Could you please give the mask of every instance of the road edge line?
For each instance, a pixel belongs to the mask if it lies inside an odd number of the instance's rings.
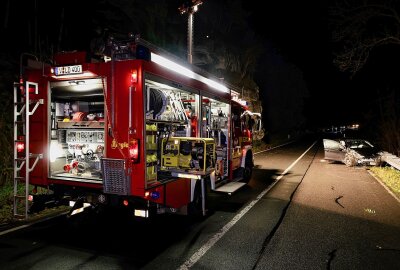
[[[47,221],[51,219],[59,217],[67,214],[69,212],[65,212],[65,211],[63,212],[53,216],[49,216],[42,219],[37,220],[30,223],[21,225],[19,226],[4,230],[5,231],[0,231],[0,236],[5,235],[12,232],[29,227],[36,224]]]
[[[284,146],[292,143],[296,141],[290,141],[288,142],[287,142],[283,144],[272,147],[261,151],[259,151],[255,153],[254,154],[254,155],[268,151]]]

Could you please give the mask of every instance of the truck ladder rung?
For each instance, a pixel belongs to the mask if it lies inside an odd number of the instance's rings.
[[[30,133],[30,116],[32,116],[40,105],[44,104],[44,99],[31,99],[31,93],[27,90],[34,86],[35,90],[34,94],[38,94],[38,83],[27,81],[14,82],[14,85],[14,152],[14,201],[13,212],[15,218],[24,219],[28,219],[28,212],[29,204],[28,200],[29,196],[28,193],[30,174],[33,171],[39,160],[43,158],[43,154],[33,154],[29,152]],[[24,152],[25,156],[20,158],[18,151],[16,142],[22,142],[26,143]],[[23,187],[25,189],[25,193],[23,196],[18,190]],[[21,170],[25,165],[25,174],[21,176]],[[19,214],[24,210],[25,214]],[[31,159],[35,159],[32,162]]]
[[[37,158],[37,157],[41,159],[42,157],[43,159],[43,154],[36,154],[30,153],[29,156],[31,158]]]
[[[31,104],[35,103],[44,104],[44,99],[30,99],[29,102]]]

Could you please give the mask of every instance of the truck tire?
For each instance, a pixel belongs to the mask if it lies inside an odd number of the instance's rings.
[[[253,170],[253,166],[254,166],[252,158],[251,153],[248,153],[246,156],[245,165],[244,169],[243,167],[239,168],[239,173],[243,179],[242,182],[248,183],[250,181],[252,174]]]

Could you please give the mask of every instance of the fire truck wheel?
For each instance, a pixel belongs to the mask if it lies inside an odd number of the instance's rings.
[[[202,206],[202,196],[201,185],[201,181],[197,181],[195,188],[193,201],[188,204],[188,216],[195,219],[200,219],[204,217],[203,215]],[[205,192],[204,190],[206,208],[207,210],[207,191],[206,182],[205,185]]]
[[[253,163],[251,157],[252,156],[247,155],[246,157],[245,166],[244,168],[242,167],[239,168],[239,174],[242,178],[243,179],[242,181],[246,183],[247,183],[250,181],[252,174]]]

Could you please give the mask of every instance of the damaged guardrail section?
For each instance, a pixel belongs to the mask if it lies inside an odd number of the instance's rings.
[[[398,170],[400,170],[400,158],[388,152],[383,152],[381,156],[382,156],[382,161],[383,161],[390,165]]]

